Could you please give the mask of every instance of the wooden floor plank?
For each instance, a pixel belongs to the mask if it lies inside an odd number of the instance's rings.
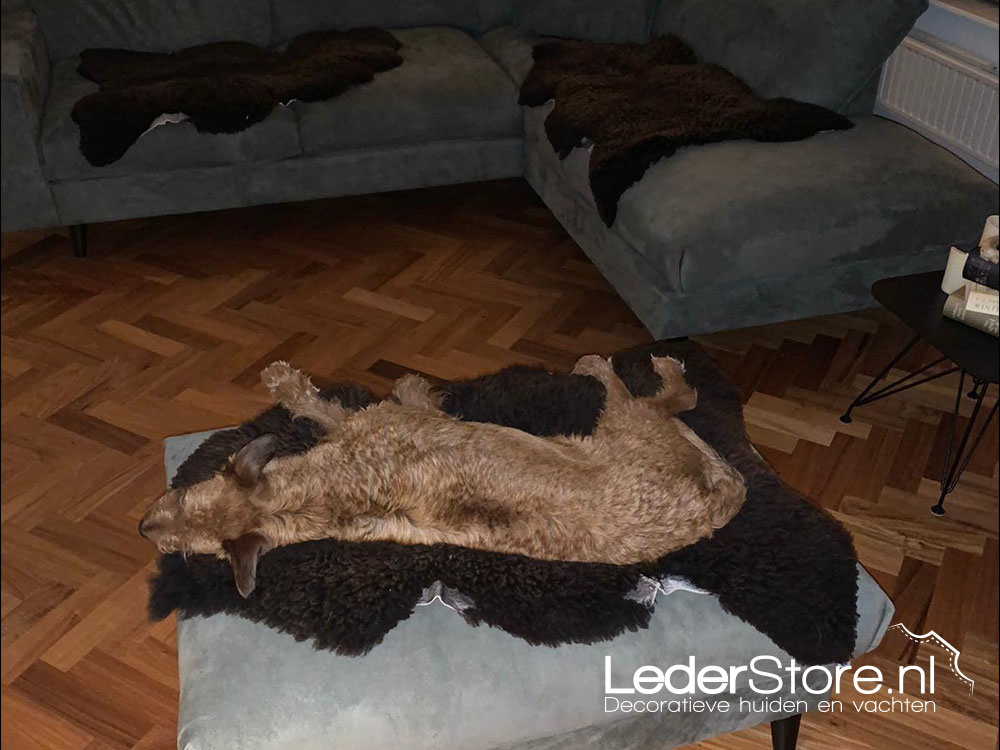
[[[321,383],[350,378],[383,393],[399,374],[413,370],[439,378],[466,378],[518,362],[567,369],[580,354],[613,350],[649,340],[641,325],[521,180],[103,224],[92,228],[90,258],[72,259],[64,230],[4,234],[2,254],[2,548],[3,741],[6,748],[160,750],[175,745],[177,684],[175,620],[145,621],[145,583],[155,552],[134,534],[135,520],[163,484],[161,440],[171,434],[227,425],[249,417],[269,403],[258,381],[260,367],[280,357],[313,371]],[[887,312],[871,310],[696,337],[731,376],[743,395],[750,437],[788,482],[839,518],[853,535],[860,559],[897,602],[897,620],[920,632],[932,627],[963,648],[963,663],[977,681],[973,699],[949,689],[938,714],[809,714],[802,723],[801,750],[986,750],[997,747],[998,536],[998,430],[995,422],[940,520],[927,512],[935,498],[955,380],[949,377],[857,410],[850,426],[837,419],[843,408],[910,336]],[[885,667],[927,661],[928,650],[894,634],[868,659]],[[745,750],[770,746],[766,726],[702,742],[703,750]],[[927,346],[917,346],[899,365],[899,376],[937,357]],[[971,415],[972,401],[964,400],[961,419]]]

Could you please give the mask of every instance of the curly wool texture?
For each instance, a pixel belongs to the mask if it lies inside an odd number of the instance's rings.
[[[739,393],[702,349],[684,340],[639,347],[614,356],[615,369],[634,395],[652,395],[660,383],[649,362],[650,354],[676,357],[685,363],[687,381],[699,391],[698,408],[679,416],[745,477],[748,493],[743,509],[715,535],[646,565],[627,566],[546,561],[444,545],[420,546],[323,540],[276,548],[260,559],[255,593],[246,600],[237,594],[228,564],[210,557],[163,556],[151,589],[150,614],[158,620],[177,610],[186,617],[226,612],[257,621],[343,654],[362,654],[376,645],[399,622],[410,616],[423,590],[438,580],[470,598],[475,605],[462,613],[471,624],[487,623],[534,644],[593,643],[648,625],[651,610],[627,597],[642,576],[680,576],[717,595],[724,609],[759,629],[802,664],[841,663],[850,659],[856,636],[856,558],[849,536],[840,524],[784,485],[753,449],[744,430]],[[603,386],[591,378],[515,367],[482,378],[442,385],[445,410],[465,420],[496,422],[541,435],[590,433],[603,404]],[[178,488],[210,477],[241,444],[264,431],[278,434],[283,453],[305,451],[318,440],[318,428],[307,420],[292,420],[284,409],[276,406],[246,425],[212,435],[180,468],[172,484]],[[323,390],[325,397],[339,397],[348,408],[361,408],[375,399],[368,391],[351,385]]]
[[[245,42],[223,42],[197,46],[174,53],[151,53],[112,49],[89,49],[81,52],[80,74],[101,85],[101,89],[78,100],[71,116],[80,127],[80,150],[92,165],[101,166],[117,161],[161,114],[183,113],[201,133],[235,133],[265,119],[275,106],[295,100],[318,101],[337,96],[350,87],[371,81],[376,73],[401,65],[400,42],[387,31],[368,28],[339,32],[310,32],[294,38],[282,52],[270,51]]]
[[[614,223],[619,198],[654,163],[684,146],[739,139],[773,142],[801,140],[824,130],[843,130],[853,126],[849,120],[823,107],[783,98],[766,100],[756,97],[748,86],[721,66],[698,63],[691,49],[677,37],[664,36],[643,44],[609,44],[586,41],[560,40],[541,42],[534,47],[534,66],[521,85],[520,104],[537,107],[553,99],[556,104],[545,120],[546,135],[562,159],[587,140],[593,143],[589,166],[590,184],[600,216],[609,228]]]

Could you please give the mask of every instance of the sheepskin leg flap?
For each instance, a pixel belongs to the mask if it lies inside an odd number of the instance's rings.
[[[536,107],[554,99],[555,105],[545,120],[545,132],[553,148],[564,158],[576,147],[591,147],[589,170],[591,187],[600,216],[609,228],[615,220],[619,197],[640,178],[651,164],[674,154],[681,147],[729,140],[746,139],[768,142],[801,140],[826,130],[840,130],[852,127],[850,120],[820,106],[786,99],[760,99],[739,78],[718,65],[698,63],[691,49],[677,37],[663,36],[642,44],[618,44],[571,40],[551,40],[538,43],[533,50],[534,66],[521,85],[520,104]]]

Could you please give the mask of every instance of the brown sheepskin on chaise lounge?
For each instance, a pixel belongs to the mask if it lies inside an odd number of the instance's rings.
[[[610,228],[614,221],[620,196],[641,177],[653,162],[673,154],[679,147],[727,140],[798,141],[822,131],[852,128],[850,120],[822,107],[783,98],[766,100],[756,97],[748,86],[721,66],[698,63],[691,49],[677,37],[664,36],[643,44],[614,44],[568,40],[545,41],[534,46],[534,66],[521,85],[520,103],[536,107],[554,99],[555,105],[545,121],[546,134],[554,149],[564,158],[572,149],[592,142],[589,169],[591,188],[600,216]]]

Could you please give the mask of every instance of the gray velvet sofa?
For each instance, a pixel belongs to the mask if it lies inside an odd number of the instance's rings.
[[[556,216],[656,337],[677,336],[869,306],[868,288],[876,278],[942,267],[948,244],[974,241],[984,216],[997,210],[997,187],[941,148],[900,126],[870,115],[880,66],[927,4],[925,0],[541,0],[183,0],[4,0],[2,61],[2,229],[69,225],[78,250],[84,249],[86,223],[525,175]],[[786,144],[735,142],[689,148],[655,165],[621,200],[617,221],[610,230],[599,221],[586,181],[587,151],[581,148],[560,163],[540,131],[545,109],[523,111],[516,104],[518,84],[530,67],[531,40],[540,34],[614,41],[639,41],[667,31],[690,42],[701,59],[726,65],[764,96],[789,96],[831,107],[855,118],[856,128]],[[405,63],[331,101],[277,108],[266,120],[236,135],[203,135],[186,123],[159,127],[142,137],[121,160],[94,168],[79,154],[77,128],[68,116],[76,100],[95,87],[76,73],[76,57],[83,48],[109,46],[159,51],[230,38],[275,46],[306,30],[378,25],[398,33]]]

